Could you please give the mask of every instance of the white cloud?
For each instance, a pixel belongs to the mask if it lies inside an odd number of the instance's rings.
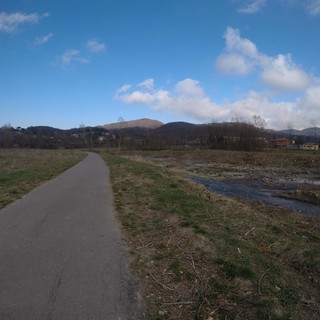
[[[44,44],[48,42],[53,36],[54,34],[52,33],[50,33],[46,35],[41,37],[37,37],[34,42],[35,45],[39,45],[39,46]]]
[[[239,30],[229,27],[228,27],[224,35],[225,41],[225,49],[223,53],[217,58],[216,63],[216,67],[220,72],[228,74],[245,75],[251,72],[258,65],[262,63],[265,59],[264,55],[259,54],[255,44],[251,41],[247,39],[241,38]]]
[[[73,63],[87,64],[90,63],[90,60],[84,56],[80,50],[72,49],[65,51],[59,58],[59,62],[60,66],[65,67],[70,65]],[[97,40],[96,39],[92,39],[86,42],[86,49],[91,52],[94,53],[100,53],[105,51],[105,44],[101,43]],[[121,89],[123,90],[127,90],[130,88],[125,88],[125,86]]]
[[[28,14],[19,12],[13,13],[0,12],[0,32],[9,33],[13,33],[21,26],[27,24],[34,24],[38,23],[41,17],[37,14],[36,13]]]
[[[279,54],[275,56],[269,56],[259,51],[253,42],[240,36],[238,29],[228,28],[225,33],[225,48],[222,54],[216,59],[216,66],[218,70],[226,74],[246,76],[250,76],[266,88],[260,92],[253,90],[246,93],[236,97],[227,101],[215,101],[206,94],[200,82],[190,77],[178,82],[170,89],[158,88],[152,78],[143,81],[134,86],[126,85],[122,86],[117,92],[116,98],[127,104],[137,104],[144,105],[160,112],[164,112],[177,116],[191,117],[198,121],[207,122],[212,120],[219,121],[230,121],[233,117],[251,121],[253,115],[258,115],[267,121],[267,127],[275,129],[282,129],[287,128],[289,122],[293,124],[296,129],[301,129],[307,127],[312,119],[320,119],[320,80],[308,73],[300,66],[294,62],[290,54]]]
[[[248,39],[241,38],[239,30],[231,27],[228,27],[224,35],[226,46],[226,51],[229,52],[237,52],[245,56],[249,57],[253,59],[257,59],[259,56],[258,51],[256,46],[253,42]]]
[[[296,120],[296,124],[303,128],[313,123],[316,123],[320,118],[320,85],[316,86],[313,86],[307,89],[305,95],[298,99],[296,107],[297,112]],[[319,126],[319,121],[316,125]]]
[[[312,86],[306,90],[305,96],[299,99],[298,102],[299,107],[305,109],[309,111],[315,112],[315,110],[318,114],[316,118],[316,119],[320,119],[320,86]]]
[[[303,70],[296,65],[294,63],[291,58],[291,55],[284,55],[280,54],[275,58],[270,58],[268,64],[264,65],[261,74],[261,80],[275,90],[286,91],[297,91],[306,89],[312,82],[312,78]]]
[[[130,84],[126,84],[122,86],[122,87],[117,90],[117,94],[125,93],[126,92],[131,89],[132,86]]]
[[[177,83],[174,89],[174,91],[177,95],[185,97],[204,97],[205,95],[203,90],[200,86],[200,85],[199,81],[188,78]]]
[[[246,1],[245,6],[244,6],[237,11],[244,14],[253,14],[259,12],[266,4],[266,0],[249,0],[251,1]]]
[[[238,118],[250,121],[254,115],[258,115],[267,121],[268,128],[279,129],[285,129],[290,121],[293,123],[295,128],[300,129],[307,127],[312,119],[320,119],[320,86],[312,86],[306,90],[304,96],[294,101],[277,100],[271,92],[258,92],[251,90],[245,95],[232,101],[217,103],[207,96],[200,84],[197,80],[188,78],[181,81],[177,82],[171,90],[159,89],[154,87],[152,91],[147,91],[137,85],[138,90],[130,90],[133,86],[127,85],[122,86],[117,92],[116,98],[125,103],[131,105],[144,105],[160,112],[164,112],[179,117],[191,117],[197,121],[206,122],[213,120],[216,121],[230,121],[234,118]]]
[[[313,126],[320,118],[320,86],[315,85],[307,89],[304,95],[297,100],[295,106],[295,111],[293,120],[294,124],[294,127],[301,128],[305,128],[309,126],[313,123]],[[319,126],[319,123],[316,125]]]
[[[289,7],[303,8],[308,14],[315,17],[316,16],[320,15],[320,0],[282,0],[282,2],[286,4]]]
[[[94,53],[101,53],[106,51],[106,45],[100,42],[96,39],[91,39],[87,41],[86,46],[87,50]]]
[[[143,104],[153,106],[159,105],[165,101],[168,101],[169,97],[169,92],[164,90],[157,90],[153,93],[142,91],[137,90],[130,93],[118,96],[119,99],[124,102],[128,104]]]
[[[64,67],[69,65],[73,62],[77,62],[83,64],[89,63],[90,61],[80,55],[80,51],[72,49],[68,50],[61,55],[59,59],[60,63],[60,65]]]
[[[313,16],[316,16],[320,14],[320,0],[308,0],[306,4],[306,8],[308,13]]]
[[[277,92],[294,91],[304,90],[314,81],[311,75],[309,75],[301,68],[294,63],[290,54],[285,55],[280,54],[275,57],[271,57],[259,52],[255,44],[251,41],[247,39],[241,38],[239,30],[228,27],[224,36],[225,38],[225,50],[216,60],[216,69],[222,73],[229,75],[247,75],[253,71],[259,71],[261,82]]]
[[[138,84],[138,87],[140,87],[146,90],[150,91],[154,90],[154,79],[150,78],[148,79],[147,79]]]
[[[242,98],[227,104],[227,107],[230,111],[233,117],[242,119],[251,120],[254,115],[258,115],[265,119],[269,128],[276,128],[281,129],[286,128],[287,121],[291,118],[295,104],[295,103],[283,101],[277,102],[272,101],[272,96],[266,93],[261,93],[253,91],[249,91],[249,93]]]
[[[224,74],[231,75],[252,76],[264,86],[266,91],[262,93],[251,91],[243,98],[238,99],[231,103],[225,104],[225,108],[230,109],[230,114],[247,119],[251,119],[254,114],[258,114],[268,120],[270,127],[277,128],[285,128],[288,121],[293,121],[295,125],[300,127],[307,126],[310,120],[315,117],[320,118],[320,88],[315,77],[307,72],[301,67],[294,62],[290,54],[279,54],[274,57],[261,53],[253,42],[240,36],[240,32],[236,29],[228,28],[225,34],[225,47],[224,51],[216,60],[216,66],[217,70]],[[281,101],[281,94],[288,92],[300,97],[295,100],[287,101]]]
[[[320,0],[281,0],[277,2],[279,2],[285,5],[286,7],[291,8],[295,8],[293,7],[304,9],[308,14],[312,16],[316,16],[320,15]],[[238,12],[244,14],[254,14],[261,11],[267,4],[269,0],[232,0],[232,2],[239,3],[243,3],[242,7],[238,8]],[[280,8],[279,10],[284,10]]]
[[[231,74],[240,75],[244,75],[248,74],[252,71],[254,67],[254,63],[248,59],[247,59],[243,56],[236,53],[230,53],[226,54],[223,54],[218,57],[216,61],[216,66],[220,73],[226,74],[233,75]]]
[[[153,91],[147,91],[142,88],[140,90],[136,90],[132,92],[117,96],[120,100],[127,104],[141,104],[146,105],[158,111],[164,111],[176,115],[190,116],[201,121],[206,121],[209,119],[221,119],[228,116],[229,111],[224,109],[211,101],[209,97],[206,96],[198,81],[188,78],[177,83],[171,92],[167,90],[153,88]],[[137,85],[139,88],[143,82],[144,84],[146,80]],[[119,93],[120,88],[117,92]]]
[[[309,15],[313,16],[317,16],[320,15],[320,0],[281,0],[281,2],[290,7],[300,7],[305,9]],[[244,14],[254,14],[261,11],[267,4],[268,0],[231,0],[234,2],[244,2],[243,6],[238,9],[238,12]]]

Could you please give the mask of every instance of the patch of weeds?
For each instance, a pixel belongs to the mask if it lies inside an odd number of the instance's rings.
[[[197,224],[193,224],[192,226],[195,232],[195,233],[205,235],[209,234],[208,233],[208,231],[204,229],[204,228]]]
[[[142,222],[141,221],[140,226],[142,229],[147,229],[148,226],[146,222]]]
[[[258,320],[286,320],[293,319],[293,318],[285,316],[278,316],[274,314],[271,314],[269,311],[265,310],[258,310],[256,315]]]
[[[162,229],[164,225],[164,223],[163,219],[159,218],[154,218],[152,222],[155,229]]]
[[[185,279],[189,281],[193,281],[195,277],[193,273],[189,272],[186,272],[185,275]]]
[[[236,237],[230,236],[227,238],[228,242],[227,243],[231,246],[235,246],[233,247],[240,246],[242,244],[241,240],[237,239]],[[229,231],[231,231],[230,229]]]
[[[296,289],[289,285],[286,285],[282,287],[280,293],[280,301],[288,305],[295,305],[299,300],[299,294],[298,294]]]
[[[166,245],[164,243],[160,243],[157,245],[158,249],[162,250],[166,248]]]
[[[271,227],[270,225],[270,229],[273,234],[278,235],[282,233],[281,229],[277,226],[276,225],[272,225]]]
[[[173,182],[169,184],[169,187],[173,189],[174,189],[178,188],[178,184],[177,183],[173,183]]]
[[[199,225],[196,221],[192,220],[190,216],[187,215],[182,221],[181,224],[182,227],[191,228],[193,229],[195,233],[204,235],[208,235],[208,231]]]
[[[316,271],[320,272],[320,249],[318,248],[314,248],[307,250],[305,253],[306,258],[305,259],[305,264],[309,270]]]
[[[170,265],[170,268],[173,272],[174,273],[174,277],[175,281],[176,281],[180,282],[182,279],[182,274],[180,262],[179,260],[177,260],[173,261]]]
[[[189,228],[187,227],[192,227],[192,221],[188,220],[190,219],[185,219],[181,222],[181,226],[184,227]]]
[[[216,262],[223,267],[223,270],[226,275],[231,278],[240,277],[246,279],[252,279],[256,276],[255,275],[254,271],[248,267],[243,266],[230,261],[225,260],[225,259],[220,258],[216,260]]]
[[[164,259],[166,257],[162,254],[158,254],[154,256],[153,259],[157,261],[160,261]]]

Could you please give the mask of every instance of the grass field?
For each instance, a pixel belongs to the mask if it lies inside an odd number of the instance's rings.
[[[43,182],[52,178],[75,164],[85,157],[85,153],[80,151],[66,150],[13,150],[15,149],[6,150],[0,149],[0,208],[19,198]]]
[[[116,207],[124,232],[127,243],[134,257],[133,266],[141,282],[147,306],[147,319],[203,319],[207,320],[224,319],[320,319],[320,220],[278,208],[233,200],[209,192],[188,180],[177,169],[182,159],[201,158],[209,165],[220,162],[226,165],[240,165],[252,161],[265,168],[282,166],[287,168],[290,163],[292,172],[302,172],[307,164],[311,171],[315,159],[307,155],[302,157],[294,155],[273,155],[268,159],[262,154],[213,152],[188,153],[171,151],[158,153],[126,153],[125,157],[109,153],[102,154],[110,168]],[[176,161],[174,166],[149,163],[151,158],[164,160],[167,157]]]
[[[195,167],[199,174],[221,175],[244,171],[248,174],[259,175],[260,170],[252,171],[254,166],[264,171],[272,169],[276,176],[282,173],[296,175],[307,171],[312,175],[319,175],[319,158],[311,154],[222,152],[218,151],[197,151],[125,152],[118,154],[99,151],[111,170],[111,177],[115,198],[115,205],[123,230],[126,242],[133,256],[132,264],[140,282],[147,309],[147,319],[155,320],[168,319],[202,319],[206,320],[227,319],[320,319],[320,220],[278,208],[229,199],[210,192],[185,178],[185,173],[195,170],[192,162],[201,160],[201,166]],[[70,167],[86,156],[84,152],[65,150],[0,150],[0,203],[2,207],[20,197],[38,185]]]

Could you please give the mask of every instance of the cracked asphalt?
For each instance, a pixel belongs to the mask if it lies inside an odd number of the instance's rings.
[[[0,211],[0,320],[65,320],[99,319],[122,320],[142,319],[142,311],[137,284],[129,269],[129,256],[122,240],[118,225],[115,218],[108,169],[98,154],[89,153],[86,159],[54,179],[35,189],[27,195]]]

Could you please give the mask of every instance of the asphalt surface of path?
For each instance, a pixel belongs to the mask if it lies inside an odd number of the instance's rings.
[[[23,198],[0,211],[0,320],[97,320],[128,320],[141,319],[137,287],[128,267],[128,254],[122,242],[118,227],[114,217],[111,189],[109,185],[108,169],[98,154],[89,153],[86,159],[56,178],[35,189]]]

